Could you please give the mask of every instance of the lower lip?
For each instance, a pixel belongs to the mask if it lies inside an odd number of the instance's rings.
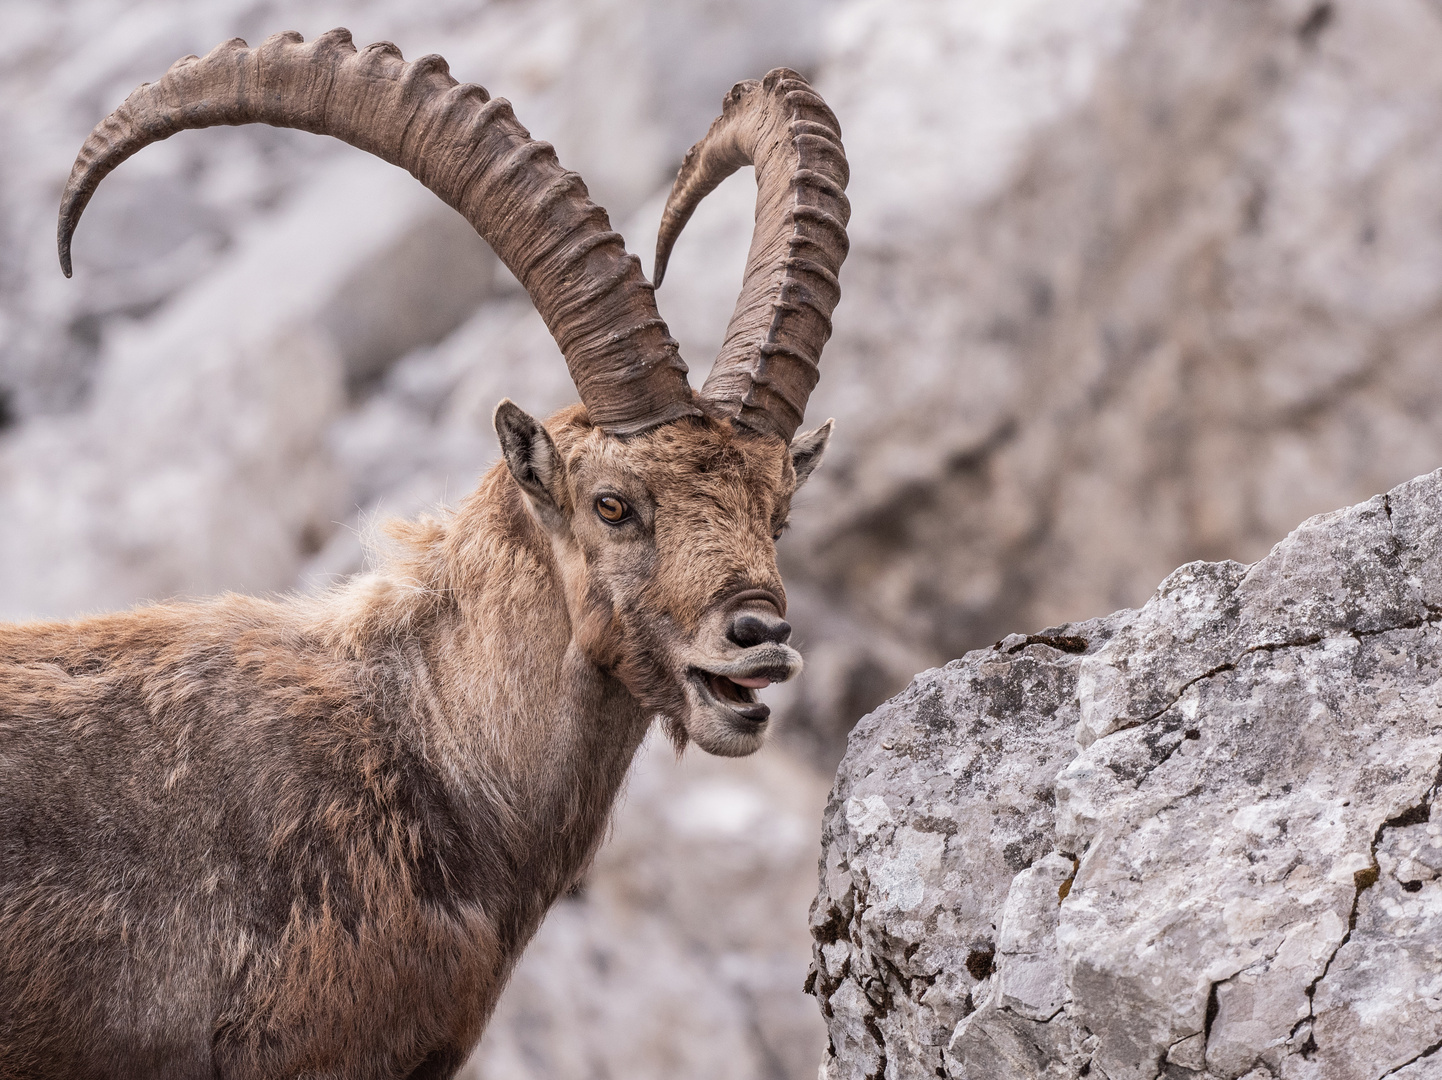
[[[748,725],[759,728],[769,720],[770,710],[764,703],[755,703],[743,707],[749,710],[754,710],[756,715],[750,715],[742,712],[734,705],[728,706],[740,721]]]

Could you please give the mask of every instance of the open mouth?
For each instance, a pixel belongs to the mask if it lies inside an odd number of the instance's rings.
[[[764,676],[747,677],[723,675],[696,669],[693,676],[705,689],[706,695],[750,723],[757,724],[765,722],[769,718],[770,708],[757,700],[757,691],[771,684],[771,679]]]

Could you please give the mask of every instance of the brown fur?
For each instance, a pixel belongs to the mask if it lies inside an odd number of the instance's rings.
[[[499,464],[452,515],[394,527],[395,548],[378,570],[316,599],[262,600],[232,595],[65,622],[0,627],[0,1077],[438,1077],[452,1075],[475,1044],[515,961],[547,910],[592,857],[629,763],[654,715],[720,753],[749,752],[760,740],[734,738],[687,696],[686,671],[728,644],[713,639],[738,589],[764,589],[784,604],[771,535],[783,524],[798,474],[781,440],[734,432],[726,422],[685,419],[623,441],[603,435],[576,406],[546,424],[561,464],[537,496]],[[627,534],[598,520],[591,506],[601,490],[626,497],[637,513]]]

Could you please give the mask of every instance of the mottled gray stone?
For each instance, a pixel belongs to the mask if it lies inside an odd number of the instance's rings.
[[[1192,563],[1171,574],[1144,608],[1001,643],[925,674],[857,727],[826,813],[821,890],[813,910],[817,992],[832,1035],[823,1073],[829,1080],[916,1077],[1295,1078],[1425,1077],[1442,1043],[1442,822],[1433,819],[1442,767],[1442,630],[1436,620],[1442,560],[1442,471],[1351,508],[1308,520],[1255,565]]]

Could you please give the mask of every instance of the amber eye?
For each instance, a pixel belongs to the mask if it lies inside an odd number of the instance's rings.
[[[616,524],[626,519],[630,513],[630,509],[626,501],[614,496],[606,495],[597,498],[595,504],[596,511],[601,518],[609,523]]]
[[[773,532],[773,541],[779,541],[781,537],[787,528],[789,523],[784,523],[775,528]]]

